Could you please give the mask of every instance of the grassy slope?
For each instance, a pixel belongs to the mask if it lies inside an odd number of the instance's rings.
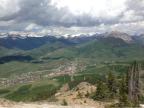
[[[47,99],[49,98],[56,93],[57,89],[59,89],[60,86],[58,82],[57,81],[49,80],[42,80],[44,81],[34,82],[29,84],[23,85],[19,85],[9,88],[5,89],[1,89],[1,91],[3,90],[7,91],[5,90],[10,90],[10,92],[8,93],[4,93],[4,95],[1,95],[4,97],[11,100],[18,101],[35,101]]]
[[[59,59],[63,58],[72,59],[77,58],[84,59],[82,58],[86,59],[86,58],[91,60],[95,59],[97,61],[103,61],[120,60],[128,60],[143,59],[144,49],[143,47],[136,44],[128,44],[119,39],[116,39],[112,41],[111,39],[110,41],[108,40],[94,41],[82,44],[78,46],[74,47],[70,47],[57,50],[51,53],[47,53],[43,56],[46,58],[50,58],[48,59],[55,58]],[[114,41],[116,41],[115,43],[111,43]]]

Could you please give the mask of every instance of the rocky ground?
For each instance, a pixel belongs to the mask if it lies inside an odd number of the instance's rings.
[[[83,82],[81,83],[76,87],[71,90],[70,91],[67,84],[63,86],[60,90],[56,95],[56,97],[55,95],[56,99],[60,102],[58,103],[62,103],[63,99],[64,100],[69,104],[67,105],[82,105],[86,107],[87,105],[87,107],[90,106],[96,108],[104,108],[104,106],[105,106],[110,103],[107,103],[95,101],[94,100],[89,98],[89,95],[95,92],[96,88],[97,87],[86,82]]]
[[[91,106],[77,105],[70,105],[66,106],[58,105],[54,105],[46,102],[38,103],[37,102],[33,103],[24,103],[20,102],[18,103],[5,100],[0,100],[0,108],[102,108],[104,107],[95,106]]]

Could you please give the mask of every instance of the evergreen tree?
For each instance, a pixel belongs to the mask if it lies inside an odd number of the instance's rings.
[[[94,94],[92,98],[95,100],[101,100],[105,99],[109,97],[108,88],[106,85],[106,83],[105,85],[102,81],[98,81],[97,86],[96,92]]]
[[[113,99],[116,95],[117,91],[117,83],[116,76],[111,72],[108,73],[107,84],[109,91],[111,99],[112,97]]]
[[[120,106],[124,106],[122,107],[127,106],[131,106],[130,103],[130,101],[128,99],[128,89],[127,76],[124,75],[121,80],[120,83],[119,94],[119,98]]]

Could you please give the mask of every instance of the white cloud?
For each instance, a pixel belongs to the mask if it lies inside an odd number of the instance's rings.
[[[19,9],[20,9],[18,4],[18,0],[0,0],[0,17],[1,17],[15,13],[19,11]]]
[[[37,30],[41,29],[42,27],[34,23],[32,23],[28,25],[25,29],[26,31],[30,31]]]
[[[126,9],[126,5],[125,4],[126,0],[52,0],[52,4],[55,4],[59,9],[65,7],[67,7],[73,14],[78,15],[86,14],[97,17],[114,17],[118,15]]]

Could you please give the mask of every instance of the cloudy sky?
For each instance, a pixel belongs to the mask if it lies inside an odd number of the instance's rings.
[[[0,32],[19,31],[38,32],[42,33],[51,34],[70,34],[85,33],[104,32],[118,30],[123,32],[132,33],[143,33],[144,31],[144,0],[0,0]]]

